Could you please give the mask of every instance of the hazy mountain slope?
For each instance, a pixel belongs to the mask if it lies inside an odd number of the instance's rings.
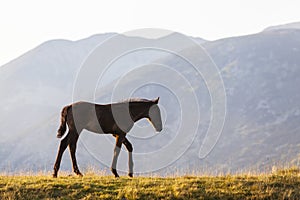
[[[202,43],[219,68],[223,77],[227,95],[227,113],[225,126],[221,137],[213,151],[203,160],[198,159],[198,152],[210,119],[210,97],[204,82],[187,62],[173,55],[159,54],[152,52],[143,53],[130,57],[125,58],[114,66],[116,70],[120,67],[124,68],[135,64],[153,61],[167,65],[176,70],[191,82],[191,86],[200,100],[199,105],[201,113],[200,129],[192,145],[181,158],[165,170],[170,171],[176,167],[183,169],[205,168],[216,169],[227,171],[246,170],[250,168],[261,169],[267,169],[277,163],[299,163],[299,148],[300,96],[298,86],[300,82],[300,31],[296,29],[282,29],[269,31],[247,36],[223,39],[216,41]],[[75,78],[81,64],[89,52],[100,42],[113,34],[105,34],[75,42],[58,40],[47,42],[17,59],[0,68],[0,122],[0,146],[0,170],[16,171],[24,169],[39,170],[50,170],[54,161],[59,141],[54,137],[59,121],[59,113],[62,106],[72,101],[72,89]],[[174,133],[180,121],[179,117],[178,103],[174,94],[156,86],[150,86],[135,92],[135,96],[155,97],[161,95],[161,105],[166,108],[166,113],[168,117],[164,134],[153,136],[148,140],[134,137],[135,131],[130,137],[137,153],[147,152],[164,146],[175,137]],[[106,137],[90,134],[85,134],[79,143],[78,154],[79,167],[99,166],[97,147]],[[121,87],[128,88],[140,81],[145,77],[161,80],[170,78],[167,73],[157,74],[141,71],[139,76],[133,76],[127,79],[122,83]],[[97,92],[97,99],[101,102],[108,100],[113,84],[100,88]],[[194,53],[193,47],[178,47],[178,49],[193,57],[200,56]],[[63,158],[62,168],[70,169],[69,155]],[[171,87],[181,87],[180,80],[171,80]],[[138,133],[145,137],[151,136],[151,132]],[[108,149],[106,153],[111,158],[113,149]],[[89,144],[91,152],[87,152],[85,144]],[[114,139],[106,138],[113,144]],[[126,158],[123,153],[121,160]],[[139,125],[146,125],[142,121]]]
[[[283,29],[300,29],[300,22],[295,22],[293,23],[284,24],[282,25],[272,26],[265,29],[263,30],[266,31],[278,30]]]
[[[111,34],[106,35],[97,36],[88,40],[83,40],[78,42],[74,42],[62,40],[55,40],[46,42],[15,60],[0,68],[0,87],[1,95],[0,120],[4,125],[5,131],[9,131],[15,134],[22,132],[26,129],[35,124],[40,124],[39,120],[45,120],[44,115],[51,115],[64,104],[69,103],[71,99],[72,86],[78,69],[86,56],[97,44],[105,38],[109,37]],[[3,134],[2,140],[8,137],[16,138],[16,136],[11,134]],[[32,116],[36,116],[36,120],[31,117],[24,117],[28,112]],[[18,126],[13,125],[17,122]]]
[[[1,138],[0,143],[1,147],[1,151],[0,155],[1,159],[0,168],[7,170],[37,169],[41,170],[44,166],[49,165],[49,160],[55,159],[50,157],[49,152],[53,155],[55,151],[57,141],[53,140],[58,124],[58,118],[61,107],[66,104],[71,102],[72,87],[77,71],[87,55],[98,43],[113,35],[111,34],[105,34],[96,36],[76,42],[61,40],[55,40],[46,42],[34,49],[0,68],[0,89],[1,93],[0,104]]]
[[[206,47],[216,63],[221,69],[228,97],[227,118],[223,134],[218,146],[212,154],[212,163],[230,163],[231,167],[235,170],[250,166],[262,169],[276,163],[285,164],[293,161],[296,165],[300,156],[299,145],[300,141],[299,128],[300,117],[299,113],[300,109],[300,97],[298,85],[300,84],[300,56],[300,30],[276,30],[238,38],[232,38],[221,40],[207,44]],[[220,156],[225,153],[227,156]]]
[[[57,40],[48,41],[18,58],[5,65],[0,68],[0,122],[1,120],[0,134],[1,138],[0,143],[1,147],[0,152],[0,169],[16,170],[27,169],[51,169],[59,141],[55,137],[56,132],[59,122],[60,111],[63,106],[72,102],[72,93],[77,74],[81,66],[90,52],[105,40],[117,34],[110,33],[108,34],[96,35],[89,38],[77,41]],[[164,55],[164,52],[157,52],[151,51],[138,51],[120,59],[110,67],[114,68],[113,75],[120,69],[128,67],[147,63]],[[152,41],[151,39],[137,38],[129,38],[125,36],[119,36],[122,42],[119,45],[125,45],[129,41],[137,43],[147,41],[148,43]],[[116,76],[107,79],[106,82],[112,81]],[[183,47],[173,44],[174,48],[185,48]],[[91,160],[86,154],[85,161]],[[168,42],[167,38],[162,40]],[[103,70],[99,67],[99,71]]]
[[[191,82],[199,101],[201,116],[200,130],[191,147],[173,166],[186,169],[207,167],[223,171],[235,171],[252,169],[259,170],[270,170],[273,165],[299,164],[300,154],[299,148],[300,138],[299,132],[300,114],[300,97],[298,85],[300,85],[300,53],[300,30],[288,30],[275,30],[247,36],[224,39],[212,42],[207,42],[203,45],[219,68],[224,81],[227,94],[227,109],[226,122],[220,139],[211,153],[203,160],[198,159],[198,155],[210,117],[210,103],[209,94],[202,79],[197,76],[191,65],[176,56],[170,55],[156,61],[176,69]],[[178,108],[178,102],[171,100],[175,98],[170,94],[162,98],[161,104],[165,107],[170,107],[167,112],[168,116],[174,116],[174,121],[169,121],[166,125],[167,129],[172,133],[177,130],[173,128],[178,123],[179,113],[171,108]],[[127,88],[137,83],[140,77],[149,76],[149,73],[144,72],[128,79],[122,87]],[[165,94],[158,88],[139,93],[143,96],[152,96]],[[186,54],[196,58],[192,47],[183,50]],[[167,74],[159,74],[152,78],[163,80]],[[167,140],[172,140],[177,136],[166,134]],[[143,144],[138,139],[132,138],[135,144]],[[150,148],[159,149],[160,146],[157,142],[155,148],[148,144]],[[173,83],[178,85],[181,81],[175,79]],[[203,66],[208,65],[204,61]]]

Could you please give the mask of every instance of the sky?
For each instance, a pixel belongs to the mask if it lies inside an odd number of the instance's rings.
[[[266,27],[276,25],[300,21],[300,0],[228,0],[224,1],[220,0],[186,0],[182,1],[168,0],[153,0],[149,1],[141,0],[131,0],[121,1],[111,0],[107,1],[97,0],[28,0],[24,1],[16,0],[0,1],[0,66],[14,59],[33,48],[48,40],[55,39],[63,39],[76,40],[88,37],[95,34],[111,32],[115,32],[122,33],[136,29],[147,28],[159,28],[179,32],[189,36],[200,37],[209,40],[214,40],[227,37],[245,35],[260,32]]]

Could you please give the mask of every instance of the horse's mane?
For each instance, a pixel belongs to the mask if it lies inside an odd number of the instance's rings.
[[[130,99],[126,99],[120,102],[120,103],[124,103],[139,102],[152,102],[152,100],[141,98],[128,98]]]

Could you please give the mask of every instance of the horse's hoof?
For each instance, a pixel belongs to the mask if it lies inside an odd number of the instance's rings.
[[[115,175],[115,178],[119,178],[119,176],[116,169],[111,168],[112,173]]]
[[[80,177],[83,177],[82,173],[80,171],[76,170],[73,172]]]
[[[132,178],[133,177],[133,173],[128,173],[128,176]]]
[[[53,174],[52,176],[53,178],[57,178],[57,174]]]

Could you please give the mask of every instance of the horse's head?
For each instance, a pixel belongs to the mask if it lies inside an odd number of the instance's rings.
[[[157,132],[160,132],[162,129],[162,123],[160,110],[158,105],[159,97],[157,98],[153,100],[152,99],[152,104],[149,109],[148,116],[148,118],[153,126]]]

